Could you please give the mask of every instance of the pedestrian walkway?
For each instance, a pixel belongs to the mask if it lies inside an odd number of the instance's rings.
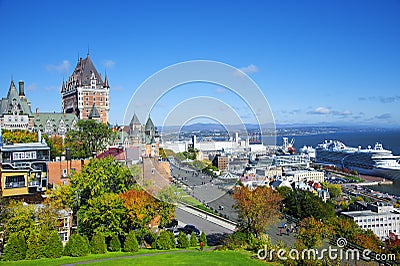
[[[287,234],[286,229],[282,227],[282,222],[289,226],[290,229],[291,223],[287,219],[283,219],[278,221],[273,224],[270,225],[266,231],[266,233],[271,239],[272,244],[276,244],[280,241],[282,241],[285,245],[289,246],[293,246],[295,243],[297,239],[296,238],[296,233],[291,233]],[[282,230],[282,235],[280,235],[280,230]]]

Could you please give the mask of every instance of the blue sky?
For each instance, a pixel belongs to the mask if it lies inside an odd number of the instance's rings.
[[[316,1],[96,1],[22,1],[0,0],[0,79],[1,97],[5,97],[12,77],[15,81],[24,80],[28,97],[32,103],[33,112],[38,107],[40,111],[61,111],[61,83],[72,73],[79,55],[85,58],[89,46],[91,58],[100,73],[107,72],[111,88],[111,107],[109,123],[122,123],[126,107],[135,90],[151,75],[170,65],[189,60],[200,59],[219,61],[243,70],[255,81],[263,92],[278,124],[304,123],[308,124],[325,123],[389,126],[400,126],[400,0],[372,1]],[[186,90],[178,89],[166,95],[156,105],[151,114],[156,124],[161,124],[172,107],[188,98],[198,96],[213,96],[240,110],[242,101],[218,86],[189,84]],[[246,115],[244,110],[241,115],[247,123]]]

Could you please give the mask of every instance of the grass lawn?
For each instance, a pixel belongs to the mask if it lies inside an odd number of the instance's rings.
[[[270,263],[266,263],[250,257],[253,255],[249,252],[237,251],[205,251],[201,252],[197,250],[193,250],[182,251],[184,250],[166,251],[173,253],[165,254],[165,252],[154,250],[141,250],[136,253],[111,252],[99,255],[91,255],[84,257],[74,258],[68,257],[64,257],[57,259],[45,259],[28,261],[8,262],[0,262],[0,265],[58,265],[71,264],[86,261],[91,265],[108,265],[112,264],[113,266],[126,265],[180,265],[272,265],[279,265],[281,264]],[[92,261],[94,260],[101,260],[99,261]]]

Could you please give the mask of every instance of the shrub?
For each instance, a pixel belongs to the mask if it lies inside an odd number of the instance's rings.
[[[175,240],[173,235],[172,232],[164,231],[162,231],[158,237],[156,239],[153,244],[154,244],[153,247],[157,248],[155,249],[166,250],[171,249],[175,247]]]
[[[106,243],[105,245],[105,240],[104,236],[98,233],[96,233],[92,238],[90,244],[90,249],[92,254],[103,254],[106,252],[107,248]]]
[[[138,250],[138,242],[134,231],[130,231],[127,236],[124,243],[124,248],[122,249],[126,252],[137,252]]]
[[[71,235],[69,240],[66,245],[64,249],[64,255],[69,256],[77,257],[81,256],[85,256],[88,255],[89,251],[89,246],[87,238],[78,234],[74,234],[72,235]]]
[[[207,242],[206,234],[203,232],[200,234],[200,241],[204,243],[203,244],[204,246],[208,245]]]
[[[157,235],[149,230],[150,229],[142,228],[135,232],[135,233],[137,240],[140,246],[144,246],[147,244],[152,245],[150,246],[155,247],[155,241],[157,237]]]
[[[120,251],[121,249],[121,245],[118,235],[113,235],[110,241],[110,251]]]
[[[178,247],[181,248],[185,248],[189,247],[189,241],[187,235],[181,231],[180,233],[179,231],[178,238]]]
[[[26,252],[27,248],[25,240],[22,234],[18,233],[11,233],[9,237],[7,242],[4,248],[2,258],[6,261],[12,261],[21,260],[25,259],[26,256]]]
[[[62,256],[63,251],[63,247],[61,239],[56,230],[52,230],[49,235],[48,241],[47,242],[46,249],[44,253],[45,257],[50,258],[58,258]]]
[[[42,255],[42,251],[44,251],[44,247],[42,250],[42,245],[40,241],[39,240],[39,233],[37,230],[33,229],[31,229],[29,236],[26,242],[27,244],[26,256],[25,259],[31,260],[38,259],[44,257],[44,255]]]
[[[192,231],[190,238],[190,246],[192,247],[196,247],[198,243],[196,234],[193,232]]]
[[[251,250],[251,243],[254,237],[250,234],[246,232],[242,231],[236,231],[228,237],[225,241],[224,245],[229,249],[242,249],[240,248],[248,249],[250,248]],[[200,238],[201,240],[201,235]],[[205,243],[204,241],[203,244]]]

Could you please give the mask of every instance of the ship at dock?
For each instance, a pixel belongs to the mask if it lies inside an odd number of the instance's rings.
[[[383,148],[382,143],[376,143],[374,147],[368,146],[367,148],[357,147],[348,147],[343,142],[336,140],[330,140],[316,146],[316,162],[318,163],[334,165],[340,168],[345,169],[354,170],[361,174],[381,177],[392,180],[399,179],[400,177],[400,156],[393,155],[391,151]]]

